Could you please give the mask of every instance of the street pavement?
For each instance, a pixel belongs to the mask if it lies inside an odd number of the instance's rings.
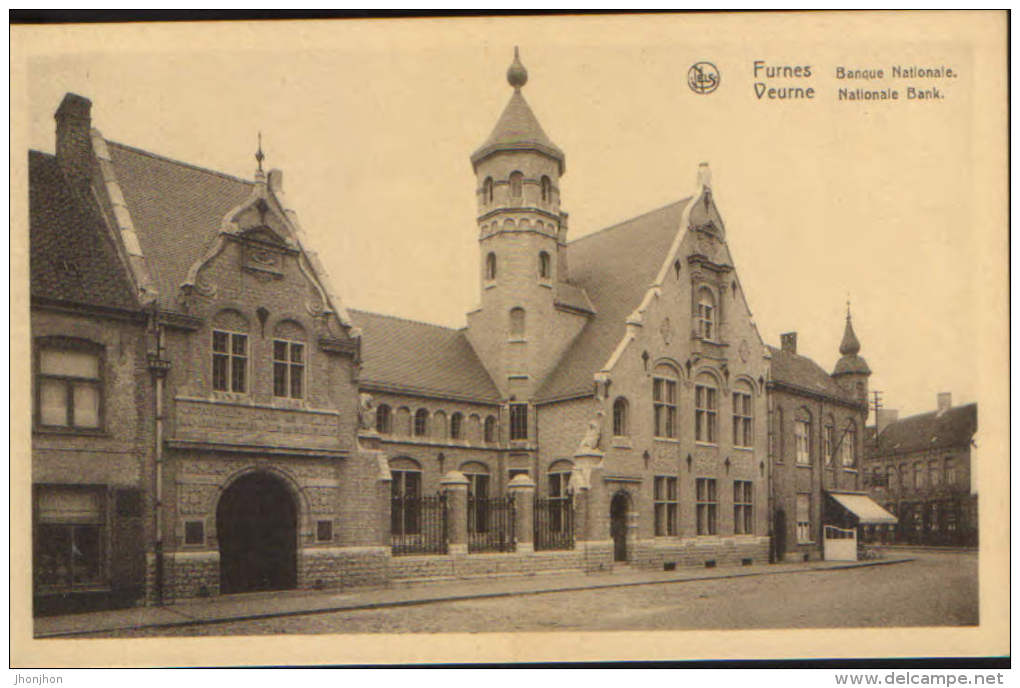
[[[724,569],[666,572],[628,571],[590,575],[551,575],[475,581],[457,581],[340,593],[281,593],[224,597],[175,606],[36,619],[36,637],[65,637],[87,633],[87,637],[111,637],[345,633],[458,632],[569,630],[712,629],[958,625],[977,624],[977,554],[965,552],[903,552],[872,565],[848,567],[834,561]]]

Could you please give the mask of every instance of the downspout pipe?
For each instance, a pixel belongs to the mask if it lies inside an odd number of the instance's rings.
[[[164,454],[163,450],[164,416],[164,385],[166,376],[170,368],[170,361],[165,358],[165,327],[158,322],[157,314],[152,312],[152,329],[154,341],[153,349],[148,353],[148,362],[154,385],[154,508],[153,513],[156,599],[158,605],[163,606],[165,599],[165,578],[163,492],[163,474]]]

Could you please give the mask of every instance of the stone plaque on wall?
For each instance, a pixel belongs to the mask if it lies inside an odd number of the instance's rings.
[[[277,408],[219,401],[176,399],[175,408],[174,439],[215,443],[240,444],[258,446],[339,450],[343,448],[339,436],[339,414],[335,412]]]

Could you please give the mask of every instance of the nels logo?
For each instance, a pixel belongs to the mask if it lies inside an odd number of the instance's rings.
[[[688,84],[692,91],[699,94],[708,94],[713,92],[718,88],[720,81],[720,75],[718,70],[713,63],[703,61],[699,61],[692,65],[688,71],[687,78]]]

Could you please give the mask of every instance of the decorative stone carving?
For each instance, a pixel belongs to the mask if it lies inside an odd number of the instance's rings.
[[[212,509],[218,488],[214,485],[190,485],[186,484],[179,487],[179,513],[184,514],[206,514]]]
[[[359,397],[359,408],[358,417],[360,430],[373,430],[375,422],[375,405],[371,394],[362,392]]]
[[[331,513],[336,511],[336,498],[337,490],[334,488],[308,487],[303,490],[309,505],[309,508],[312,513]]]
[[[601,436],[602,419],[604,415],[603,411],[599,410],[593,419],[589,422],[588,427],[578,447],[577,453],[582,454],[589,453],[598,449]]]
[[[666,317],[662,322],[659,330],[663,340],[666,345],[670,345],[674,331],[670,318]]]

